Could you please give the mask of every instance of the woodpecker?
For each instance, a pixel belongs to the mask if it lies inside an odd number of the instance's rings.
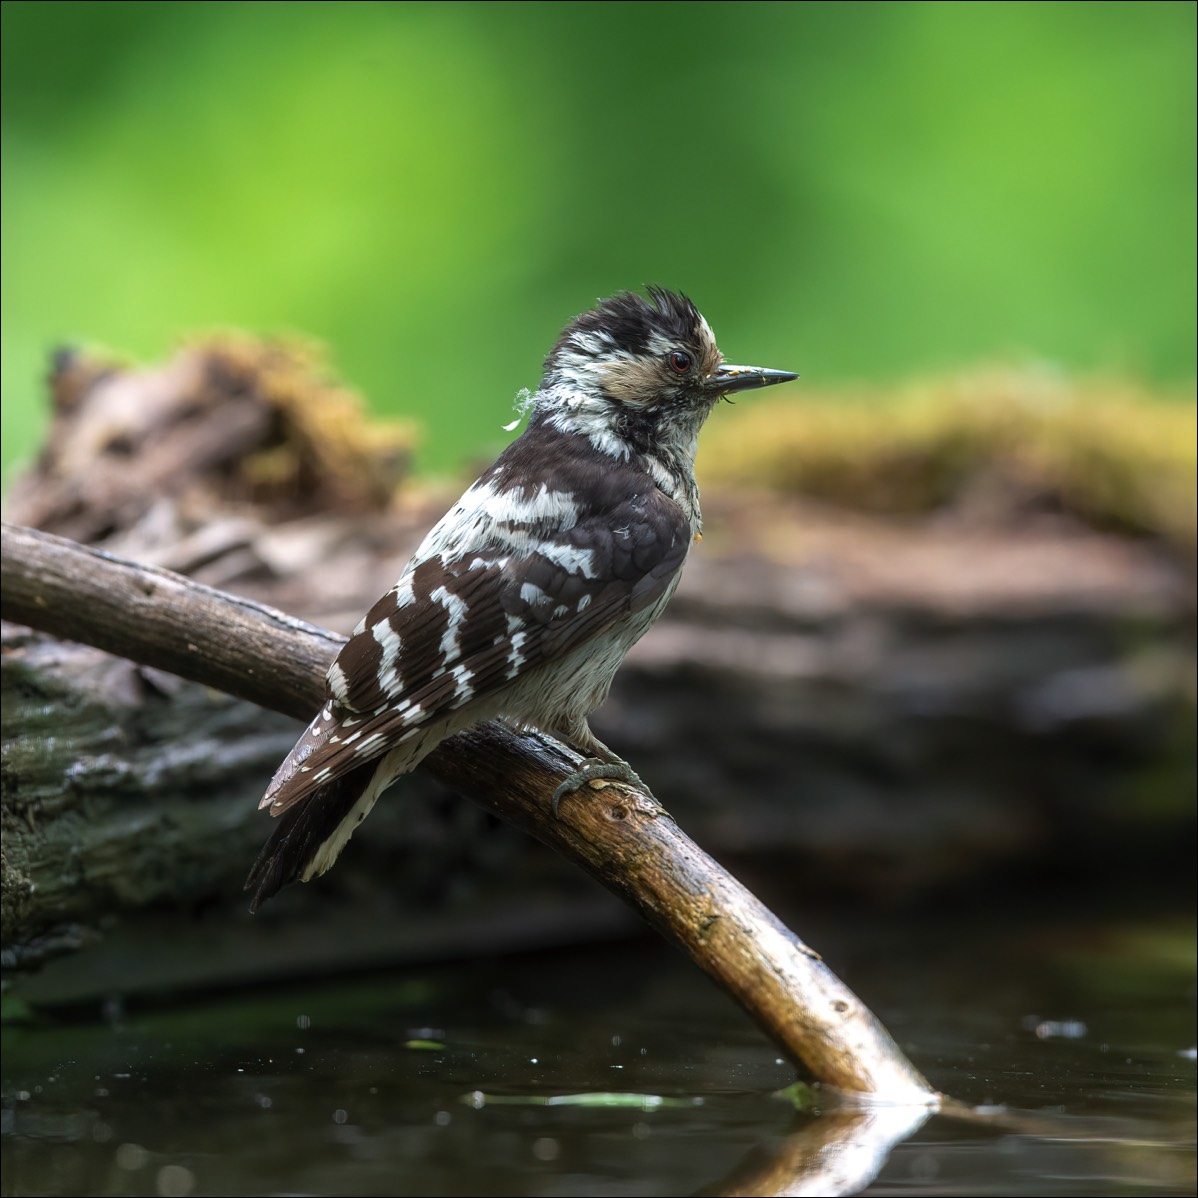
[[[246,880],[253,909],[293,880],[308,880],[328,870],[383,791],[447,738],[476,723],[496,718],[557,737],[590,759],[553,795],[553,805],[594,777],[639,781],[628,765],[590,733],[586,718],[601,704],[627,651],[658,618],[671,596],[702,525],[694,465],[698,433],[716,402],[732,393],[794,380],[793,372],[725,364],[708,323],[686,296],[651,286],[647,298],[627,292],[602,301],[567,325],[546,360],[540,388],[527,400],[527,426],[425,537],[393,588],[364,615],[327,673],[325,704],[277,771],[259,806],[280,819]]]

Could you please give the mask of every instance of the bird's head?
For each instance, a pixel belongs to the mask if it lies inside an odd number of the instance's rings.
[[[577,317],[567,326],[546,360],[543,381],[533,401],[537,413],[564,430],[586,433],[598,447],[618,456],[665,447],[692,450],[699,429],[717,400],[730,393],[792,380],[799,376],[789,372],[725,364],[710,327],[689,297],[650,286],[647,299],[629,291],[601,301],[596,308]]]

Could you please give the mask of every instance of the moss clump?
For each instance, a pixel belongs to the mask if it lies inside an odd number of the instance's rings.
[[[408,469],[413,433],[401,423],[370,422],[361,398],[332,378],[319,349],[300,340],[267,340],[225,332],[193,342],[161,364],[145,367],[124,366],[94,352],[66,350],[54,356],[50,386],[54,415],[49,437],[34,467],[15,480],[8,499],[9,519],[92,544],[136,528],[154,510],[162,540],[181,540],[183,524],[193,530],[236,508],[255,508],[266,521],[281,521],[314,514],[385,511]],[[172,518],[187,510],[177,529],[165,528],[166,503]]]
[[[317,493],[328,506],[353,509],[385,507],[399,478],[407,472],[414,435],[412,428],[401,421],[370,422],[361,397],[334,379],[320,345],[297,337],[271,340],[224,332],[199,341],[185,350],[199,362],[207,391],[222,401],[253,402],[274,415],[264,438],[237,463],[244,496],[258,504],[297,500]]]
[[[713,483],[755,483],[780,492],[809,496],[853,508],[904,514],[926,513],[952,505],[980,482],[1000,482],[1010,491],[1050,503],[1092,524],[1160,536],[1193,553],[1196,537],[1195,488],[1198,430],[1193,390],[1169,394],[1115,379],[1071,379],[1041,370],[996,369],[909,385],[893,391],[829,395],[795,394],[745,402],[707,430],[700,467],[702,480]]]

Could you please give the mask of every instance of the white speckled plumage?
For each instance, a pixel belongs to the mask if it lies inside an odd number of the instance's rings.
[[[699,430],[715,402],[728,390],[780,381],[793,376],[724,365],[709,326],[686,297],[651,288],[649,301],[625,292],[569,324],[546,361],[543,383],[528,402],[529,426],[426,536],[394,587],[363,617],[327,675],[328,700],[276,773],[261,804],[281,819],[249,876],[255,907],[289,881],[314,877],[329,867],[386,787],[454,733],[492,717],[547,732],[606,762],[624,764],[590,733],[586,718],[603,700],[625,653],[659,616],[677,585],[683,564],[702,522],[692,467]]]

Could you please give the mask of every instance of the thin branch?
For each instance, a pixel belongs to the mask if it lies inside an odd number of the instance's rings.
[[[685,835],[652,798],[622,785],[607,784],[566,800],[555,818],[549,797],[579,762],[577,756],[548,737],[515,734],[500,723],[488,723],[460,735],[440,746],[422,766],[444,783],[557,850],[637,908],[654,926],[671,937],[749,1012],[783,1049],[822,1084],[877,1101],[935,1106],[939,1098],[868,1009],[796,935]],[[342,643],[340,638],[270,609],[200,585],[165,570],[141,566],[48,534],[3,524],[0,611],[3,617],[169,671],[307,721],[324,699],[324,671]]]

